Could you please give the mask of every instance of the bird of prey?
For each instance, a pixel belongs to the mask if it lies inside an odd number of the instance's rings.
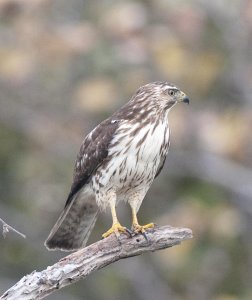
[[[116,206],[119,201],[123,200],[130,205],[132,213],[132,232],[137,233],[145,233],[146,229],[153,227],[153,223],[141,226],[138,222],[137,213],[145,196],[153,181],[160,173],[164,165],[169,146],[170,133],[168,122],[168,113],[173,106],[180,102],[189,103],[189,99],[184,92],[171,83],[165,82],[153,82],[140,87],[128,103],[122,107],[110,117],[101,123],[87,135],[82,144],[75,165],[72,186],[64,208],[58,220],[51,231],[45,243],[47,248],[53,250],[58,249],[68,251],[74,250],[84,247],[95,224],[99,212],[109,207],[112,215],[112,227],[103,234],[104,238],[115,232],[118,237],[119,233],[124,233],[128,230],[119,223],[116,212]]]

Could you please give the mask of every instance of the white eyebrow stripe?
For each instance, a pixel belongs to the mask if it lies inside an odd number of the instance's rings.
[[[179,91],[179,89],[175,87],[173,87],[167,86],[166,88],[167,92],[168,90],[172,90],[176,92],[177,91]]]

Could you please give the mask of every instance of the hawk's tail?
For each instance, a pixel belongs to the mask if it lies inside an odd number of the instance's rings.
[[[98,216],[98,207],[95,201],[94,197],[91,197],[79,192],[74,196],[72,200],[64,209],[45,242],[45,246],[50,250],[54,250],[73,251],[85,246],[85,245],[94,226]]]

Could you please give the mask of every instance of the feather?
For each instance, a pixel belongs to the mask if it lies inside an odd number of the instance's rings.
[[[114,122],[110,118],[101,123],[92,131],[88,135],[84,140],[82,144],[78,155],[76,161],[74,170],[73,181],[69,195],[66,202],[66,206],[72,201],[73,197],[84,185],[88,183],[91,176],[94,172],[108,155],[108,151],[109,145],[118,126],[118,122]]]
[[[50,233],[45,243],[46,247],[53,250],[59,249],[69,251],[85,246],[88,238],[95,224],[98,214],[98,205],[97,207],[95,196],[89,184],[91,176],[108,155],[108,150],[109,144],[118,125],[118,123],[107,119],[96,127],[84,140],[81,146],[75,165],[72,187],[66,202],[65,207],[56,223]]]
[[[169,137],[168,112],[178,102],[188,102],[186,95],[172,84],[165,82],[154,82],[141,87],[131,99],[131,100],[87,135],[82,144],[75,165],[72,185],[63,211],[53,228],[45,244],[49,249],[74,250],[84,246],[93,228],[100,209],[111,206],[113,210],[119,198],[129,202],[131,206],[134,202],[134,210],[138,210],[155,177],[159,175],[164,165],[169,146]]]
[[[95,200],[94,196],[91,192],[88,187],[86,187],[75,195],[72,201],[65,207],[60,216],[58,220],[51,231],[45,243],[46,247],[51,250],[61,250],[70,251],[78,249],[84,247],[93,228],[97,219],[99,210]]]

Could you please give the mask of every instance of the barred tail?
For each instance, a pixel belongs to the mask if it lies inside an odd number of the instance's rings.
[[[72,197],[74,198],[67,204],[56,223],[52,229],[46,241],[45,242],[45,246],[50,250],[55,250],[72,251],[84,247],[94,226],[97,219],[99,210],[95,200],[94,196],[81,191]]]

